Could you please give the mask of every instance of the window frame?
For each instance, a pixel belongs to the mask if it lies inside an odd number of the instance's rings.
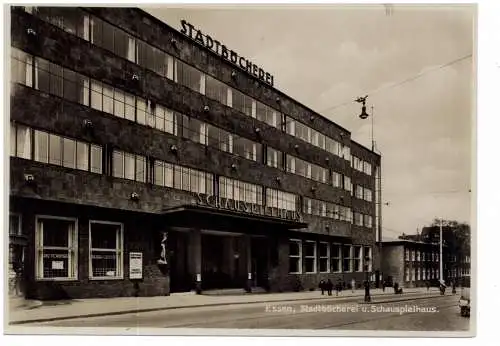
[[[308,243],[313,244],[314,252],[314,256],[307,256],[304,250],[303,252],[304,266],[304,273],[307,274],[315,274],[318,272],[317,263],[318,256],[317,251],[317,242],[315,241],[309,240],[305,240],[304,243]],[[312,258],[313,266],[313,271],[307,271],[307,260],[311,260]]]
[[[288,269],[289,274],[302,274],[303,272],[303,267],[302,269],[303,263],[302,256],[303,252],[302,245],[302,240],[298,239],[289,239],[288,242],[288,246],[290,246],[290,243],[293,242],[297,244],[299,249],[299,254],[298,255],[294,255],[288,254],[289,262],[289,271]],[[290,259],[292,258],[299,261],[298,262],[297,267],[299,271],[297,272],[291,272],[290,269]]]
[[[322,245],[326,246],[327,252],[326,256],[321,256],[321,251],[318,251],[319,268],[318,269],[319,273],[330,273],[331,268],[330,267],[330,245],[328,242],[320,241],[318,247],[321,247]],[[321,261],[326,259],[326,271],[321,271]]]
[[[95,281],[104,280],[123,280],[125,276],[124,273],[125,272],[124,267],[125,248],[124,243],[124,224],[119,222],[100,220],[90,219],[88,225],[89,234],[88,251],[88,256],[89,260],[88,265],[88,270],[89,280]],[[116,262],[117,268],[121,269],[120,270],[120,275],[110,276],[93,276],[92,257],[93,251],[101,252],[112,252],[112,249],[102,249],[96,248],[95,250],[92,246],[92,224],[96,224],[111,225],[120,226],[119,232],[119,236],[118,236],[120,249],[116,248],[114,251],[117,257]]]
[[[78,281],[78,274],[79,241],[78,218],[47,215],[36,215],[35,220],[35,281]],[[68,243],[71,241],[69,235],[72,231],[72,244],[68,244],[67,251],[68,251],[68,275],[71,269],[73,276],[63,277],[43,277],[43,254],[45,248],[49,248],[55,250],[63,250],[67,248],[53,247],[50,246],[46,247],[43,246],[43,225],[41,231],[39,228],[40,220],[45,219],[67,221],[72,221],[74,226],[72,230],[68,229]],[[71,258],[71,265],[69,264]]]

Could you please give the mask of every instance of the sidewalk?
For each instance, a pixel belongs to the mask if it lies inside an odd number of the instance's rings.
[[[31,301],[25,300],[23,305],[17,297],[9,301],[9,324],[18,324],[58,320],[83,317],[92,317],[164,310],[179,308],[188,308],[237,304],[265,303],[319,299],[338,299],[342,301],[347,298],[364,297],[364,290],[342,291],[337,298],[334,291],[333,296],[321,295],[321,291],[314,291],[278,293],[249,294],[230,296],[214,296],[185,293],[173,294],[169,296],[149,297],[126,297],[81,299],[62,301]],[[384,293],[381,289],[374,289],[370,291],[373,303],[377,303],[377,297],[390,296],[399,301],[414,298],[417,293],[424,297],[429,296],[435,296],[439,294],[438,288],[432,288],[428,291],[424,288],[407,288],[402,296],[394,294],[392,289],[386,289]]]

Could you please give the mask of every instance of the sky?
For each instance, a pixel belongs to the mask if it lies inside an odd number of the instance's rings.
[[[475,181],[473,177],[475,162],[475,48],[474,39],[475,13],[472,7],[464,5],[427,6],[423,5],[331,5],[291,7],[220,7],[149,7],[144,9],[180,31],[180,20],[185,19],[201,30],[274,75],[274,87],[349,130],[353,140],[367,147],[371,147],[371,118],[364,120],[359,119],[360,105],[352,101],[357,97],[368,95],[367,103],[368,111],[373,117],[376,148],[382,155],[383,238],[394,238],[402,233],[411,234],[439,217],[470,223]]]

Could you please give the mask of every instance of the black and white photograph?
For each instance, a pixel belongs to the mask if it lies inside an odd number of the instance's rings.
[[[476,138],[477,4],[108,4],[29,4],[5,5],[6,98],[4,164],[6,173],[4,239],[5,258],[4,271],[4,329],[8,334],[283,335],[351,336],[368,335],[475,336],[477,310],[476,279]]]

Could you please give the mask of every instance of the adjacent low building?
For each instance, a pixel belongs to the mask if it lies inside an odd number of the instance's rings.
[[[172,292],[226,288],[263,288],[272,292],[316,288],[321,279],[360,283],[379,269],[375,244],[380,218],[378,205],[381,156],[351,140],[350,132],[280,92],[273,85],[280,79],[183,21],[180,32],[145,12],[132,8],[17,7],[11,9],[10,192],[12,268],[21,266],[24,296],[37,299],[166,295]]]

